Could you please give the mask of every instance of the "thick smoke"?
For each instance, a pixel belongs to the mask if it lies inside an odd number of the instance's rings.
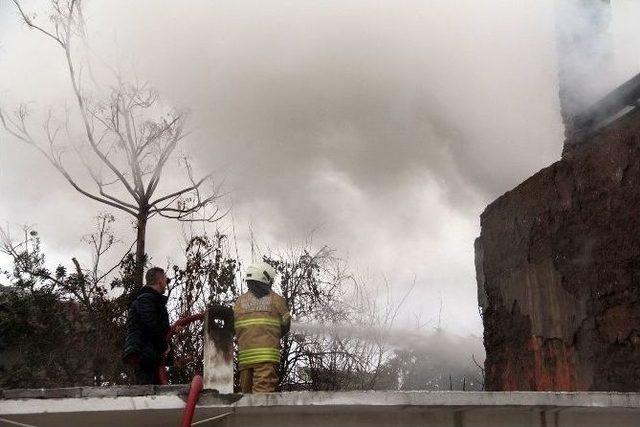
[[[452,366],[466,367],[473,362],[472,355],[481,364],[484,359],[484,351],[481,337],[471,335],[463,336],[453,334],[440,330],[436,330],[430,333],[397,328],[387,328],[383,329],[372,327],[361,327],[345,324],[293,322],[291,326],[291,333],[297,333],[330,337],[343,340],[348,339],[359,339],[379,346],[397,350],[405,350],[414,351],[438,363],[446,362]]]
[[[477,216],[486,203],[559,155],[561,147],[561,131],[557,109],[553,5],[516,7],[499,2],[434,2],[376,3],[357,1],[346,6],[341,2],[282,2],[278,7],[260,2],[217,4],[196,1],[187,11],[166,5],[151,20],[145,19],[152,5],[137,2],[125,15],[119,14],[117,36],[111,32],[93,45],[125,60],[145,52],[144,59],[135,58],[137,73],[148,77],[172,102],[192,110],[194,138],[202,165],[221,171],[234,198],[235,216],[243,230],[250,222],[263,246],[276,247],[285,242],[300,241],[313,229],[316,243],[328,243],[374,279],[384,274],[400,293],[416,278],[416,299],[407,312],[426,312],[425,317],[432,317],[442,297],[451,324],[478,330],[472,243],[477,231]],[[94,15],[110,16],[109,11],[102,10]]]
[[[557,16],[556,20],[559,84],[560,99],[563,117],[569,120],[583,112],[617,86],[640,72],[640,58],[637,50],[640,44],[639,32],[634,24],[640,14],[640,3],[630,0],[565,0],[556,2]]]
[[[94,70],[101,77],[116,68],[127,77],[149,80],[169,103],[191,111],[191,134],[184,152],[192,156],[199,170],[214,170],[231,195],[240,251],[247,254],[249,225],[264,250],[303,240],[314,229],[315,243],[331,245],[365,275],[379,281],[382,275],[401,293],[415,280],[416,289],[406,312],[432,318],[443,301],[443,326],[462,331],[479,331],[473,260],[473,240],[478,234],[478,217],[486,204],[559,156],[562,148],[562,127],[559,114],[556,51],[556,4],[552,1],[521,2],[458,0],[390,2],[350,1],[213,2],[208,0],[181,2],[92,0],[87,11]],[[0,132],[0,222],[36,224],[53,252],[65,258],[78,254],[78,239],[91,228],[91,217],[100,207],[72,191],[36,153]],[[36,107],[73,105],[62,60],[49,42],[20,25],[8,1],[0,3],[0,101],[3,105],[24,100]],[[179,254],[180,234],[176,227],[156,220],[148,228],[150,256],[160,264]],[[640,16],[630,2],[615,1],[613,11],[614,43],[638,63],[638,50],[618,34],[637,31],[630,16]],[[615,54],[616,68],[631,71],[631,59],[620,62]],[[130,224],[122,219],[121,234],[131,234]],[[615,12],[619,4],[628,11],[620,19]],[[219,225],[230,233],[229,221]]]
[[[586,109],[607,92],[614,80],[612,75],[613,65],[612,57],[613,51],[611,35],[608,30],[611,22],[611,6],[609,0],[567,0],[558,3],[558,11],[556,25],[558,36],[558,62],[560,86],[560,99],[563,116],[569,120]]]

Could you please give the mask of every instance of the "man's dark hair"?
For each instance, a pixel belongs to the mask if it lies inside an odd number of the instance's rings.
[[[145,277],[147,286],[148,285],[155,285],[158,279],[165,273],[163,268],[158,267],[153,267],[149,269],[148,269]]]

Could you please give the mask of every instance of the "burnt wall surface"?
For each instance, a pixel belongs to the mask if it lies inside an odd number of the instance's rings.
[[[591,390],[640,391],[640,113],[634,110],[584,141],[584,145],[553,165],[542,170],[491,204],[481,216],[481,234],[476,243],[476,264],[479,300],[483,314],[486,355],[486,389],[491,390]]]

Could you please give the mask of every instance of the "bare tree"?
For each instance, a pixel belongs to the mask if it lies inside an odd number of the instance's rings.
[[[135,280],[141,284],[145,261],[145,245],[147,224],[150,218],[157,216],[183,221],[215,221],[224,216],[213,203],[221,196],[210,175],[196,179],[189,161],[183,158],[187,181],[184,187],[156,194],[166,166],[179,144],[186,137],[184,112],[163,109],[156,91],[144,83],[128,83],[119,78],[116,85],[104,89],[105,95],[87,94],[82,77],[82,62],[75,57],[76,47],[85,37],[82,0],[51,0],[52,7],[48,22],[39,24],[34,16],[26,13],[18,0],[13,0],[19,14],[27,25],[55,43],[65,57],[74,100],[79,113],[79,122],[83,135],[80,143],[73,144],[73,152],[95,186],[91,189],[86,187],[78,174],[62,160],[67,150],[59,143],[61,133],[66,133],[68,141],[74,139],[70,122],[73,116],[67,110],[63,121],[50,112],[38,137],[29,126],[29,112],[24,104],[11,114],[7,114],[0,109],[0,121],[8,133],[38,150],[75,190],[89,198],[133,216],[137,232],[135,258]],[[207,206],[214,206],[208,213]],[[211,185],[205,189],[205,182]]]
[[[279,290],[287,302],[291,313],[296,322],[290,334],[284,338],[280,368],[281,388],[292,390],[308,389],[317,390],[362,389],[373,388],[379,383],[380,369],[390,349],[370,335],[365,340],[360,332],[374,328],[384,328],[393,315],[389,313],[388,320],[376,311],[378,307],[372,297],[364,292],[350,273],[346,262],[336,256],[333,250],[325,246],[314,250],[309,240],[303,246],[295,247],[283,253],[262,257],[265,261],[274,266],[279,273]]]
[[[280,274],[280,289],[294,319],[309,321],[342,321],[347,314],[339,303],[345,284],[349,277],[342,264],[328,247],[323,247],[318,250],[313,250],[308,243],[300,248],[293,248],[284,254],[265,256],[264,260],[273,266]],[[323,388],[315,378],[314,373],[325,370],[328,364],[335,368],[338,354],[348,357],[351,355],[336,346],[332,346],[322,335],[300,334],[293,333],[283,338],[282,358],[280,368],[280,382],[284,388]]]

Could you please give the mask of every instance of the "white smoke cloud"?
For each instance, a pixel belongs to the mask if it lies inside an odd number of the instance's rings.
[[[473,363],[472,354],[481,365],[484,361],[482,342],[482,337],[472,335],[462,336],[445,332],[441,330],[436,330],[429,333],[419,331],[396,328],[361,327],[345,324],[312,323],[298,322],[294,321],[291,326],[291,333],[296,334],[323,336],[340,340],[354,339],[381,346],[386,349],[415,351],[439,363],[446,362],[452,366],[466,367]]]
[[[275,248],[304,239],[312,229],[316,243],[331,245],[368,277],[386,277],[401,294],[415,279],[416,287],[406,312],[432,318],[443,301],[443,326],[462,332],[482,330],[476,303],[473,239],[479,234],[478,217],[486,204],[560,156],[563,130],[559,119],[555,34],[555,6],[553,1],[448,0],[395,2],[341,1],[215,2],[201,0],[184,3],[143,0],[134,2],[93,0],[87,11],[94,68],[101,78],[116,64],[124,74],[151,81],[169,104],[190,110],[192,134],[185,149],[200,170],[214,170],[232,195],[240,249],[247,254],[249,223],[263,246]],[[0,222],[36,224],[51,250],[62,258],[79,254],[79,237],[90,229],[93,214],[101,207],[74,193],[35,152],[0,133]],[[20,25],[8,1],[0,4],[0,97],[3,105],[28,100],[36,107],[72,102],[63,63],[51,43]],[[149,251],[156,263],[179,255],[180,231],[165,222],[152,222],[149,231]],[[615,46],[631,53],[631,45],[614,34]],[[122,235],[131,234],[130,224],[124,219],[119,227]],[[626,16],[625,31],[634,31],[631,18]],[[631,1],[623,6],[640,17]],[[230,232],[229,222],[220,225]]]

